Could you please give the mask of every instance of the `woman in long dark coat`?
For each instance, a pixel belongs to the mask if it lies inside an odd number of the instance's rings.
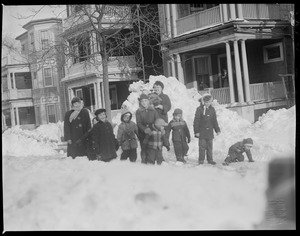
[[[106,113],[106,109],[99,109],[95,111],[95,115],[98,119],[98,123],[93,126],[92,133],[92,137],[93,147],[95,151],[98,160],[108,162],[116,158],[117,157],[116,150],[116,141],[117,141],[113,132],[113,130],[112,126],[109,121],[107,121]]]
[[[67,149],[67,156],[71,156],[74,160],[78,156],[87,156],[87,145],[85,140],[79,143],[75,142],[80,139],[91,127],[91,122],[89,112],[86,108],[83,108],[83,102],[79,97],[74,97],[71,102],[72,106],[71,110],[66,112],[64,120],[64,139],[68,142]]]

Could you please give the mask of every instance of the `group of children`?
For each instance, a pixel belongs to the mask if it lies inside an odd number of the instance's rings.
[[[178,108],[173,111],[173,118],[169,123],[167,113],[171,108],[169,97],[162,92],[163,88],[163,83],[157,80],[153,87],[159,92],[148,94],[142,93],[139,98],[139,107],[136,112],[136,123],[132,121],[132,113],[126,109],[122,109],[121,117],[121,121],[117,131],[117,138],[114,137],[112,125],[106,120],[106,109],[99,109],[95,111],[95,118],[96,122],[92,128],[80,139],[90,139],[87,152],[89,160],[96,160],[109,161],[117,157],[116,151],[120,146],[122,150],[120,159],[125,160],[129,159],[132,163],[137,160],[137,152],[138,142],[140,142],[141,154],[141,162],[147,164],[160,164],[164,161],[163,154],[163,146],[169,151],[170,147],[169,139],[171,135],[173,144],[176,160],[181,162],[186,163],[185,156],[187,155],[191,138],[190,132],[186,122],[183,118],[183,111]],[[195,137],[198,138],[199,154],[198,165],[204,164],[205,156],[209,164],[216,165],[212,155],[214,132],[220,135],[220,129],[218,123],[215,109],[211,105],[213,97],[209,94],[204,94],[199,101],[201,102],[196,111],[193,125]],[[243,154],[245,152],[250,162],[254,162],[250,150],[253,145],[253,140],[248,138],[236,143],[230,147],[223,165],[228,165],[233,162],[245,160]]]

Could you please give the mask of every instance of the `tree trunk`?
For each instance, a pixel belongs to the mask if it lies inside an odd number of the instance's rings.
[[[108,70],[108,61],[105,51],[102,56],[102,60],[103,76],[103,81],[104,97],[105,107],[108,121],[112,122],[111,111],[111,105],[109,91],[109,87]]]

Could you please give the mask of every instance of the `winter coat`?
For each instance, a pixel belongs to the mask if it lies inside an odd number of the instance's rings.
[[[191,139],[189,129],[185,121],[181,119],[178,121],[177,121],[174,119],[172,119],[169,123],[166,129],[166,136],[168,140],[169,138],[171,130],[172,132],[172,141],[174,142],[178,141],[179,142],[187,142],[189,143]]]
[[[234,144],[229,148],[228,155],[233,156],[237,156],[243,154],[245,152],[249,161],[253,160],[252,157],[251,151],[249,149],[245,149],[244,143],[241,141],[239,142],[238,142]]]
[[[141,142],[144,140],[146,134],[144,132],[146,128],[151,128],[157,118],[159,118],[159,115],[155,109],[151,106],[150,105],[147,109],[141,106],[140,106],[136,112],[136,120],[138,128],[138,137]]]
[[[162,148],[163,146],[168,147],[170,146],[165,134],[165,131],[158,130],[153,124],[151,128],[152,129],[152,133],[150,135],[146,135],[146,136],[143,142],[144,147],[148,149],[148,148],[156,150],[162,150]]]
[[[137,142],[138,129],[136,124],[132,121],[131,122],[132,115],[130,112],[126,112],[129,113],[130,113],[130,118],[128,122],[124,122],[123,118],[126,113],[123,113],[121,117],[121,121],[122,121],[118,128],[117,135],[117,139],[122,150],[128,150],[137,148],[138,145]]]
[[[210,105],[208,108],[205,109],[205,114],[203,114],[204,110],[204,106],[202,103],[197,109],[195,114],[193,126],[195,135],[196,133],[200,133],[199,139],[213,139],[214,135],[213,131],[215,130],[216,133],[220,132],[220,129],[217,120],[215,108]]]
[[[71,114],[74,110],[67,111],[65,115],[64,122],[64,137],[65,141],[70,140],[72,141],[72,144],[68,144],[67,151],[67,156],[71,156],[74,158],[77,156],[85,156],[87,155],[86,151],[87,147],[86,140],[83,140],[80,145],[76,145],[75,142],[83,136],[91,127],[91,122],[89,114],[89,112],[86,108],[82,108],[77,117],[70,123],[69,118]]]
[[[161,99],[162,100],[160,104],[163,105],[163,110],[162,110],[158,108],[156,108],[156,110],[158,113],[160,118],[164,119],[166,123],[167,122],[168,124],[168,114],[166,114],[170,111],[171,107],[171,102],[169,96],[165,94],[162,91],[159,95],[159,96]]]
[[[105,122],[99,121],[98,123],[93,126],[92,133],[92,138],[93,150],[94,148],[96,154],[101,156],[101,160],[105,161],[109,161],[117,157],[116,151],[115,138],[113,131],[112,125],[107,121]]]

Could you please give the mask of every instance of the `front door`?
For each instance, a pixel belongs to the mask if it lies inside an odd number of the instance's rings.
[[[208,88],[212,88],[213,87],[213,83],[211,73],[211,63],[210,56],[208,55],[205,55],[201,56],[197,56],[193,57],[193,63],[194,81],[198,82],[197,83],[197,88],[199,91],[204,90]]]

